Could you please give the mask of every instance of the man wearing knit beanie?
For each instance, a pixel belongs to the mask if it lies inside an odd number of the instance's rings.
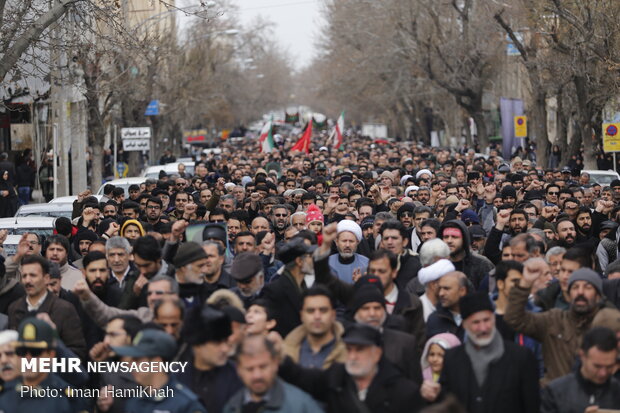
[[[421,376],[421,370],[419,362],[419,352],[415,337],[402,331],[390,328],[389,326],[398,324],[397,317],[387,314],[385,298],[383,294],[381,283],[373,283],[365,282],[367,277],[363,277],[359,282],[349,306],[354,319],[357,323],[371,326],[382,331],[384,342],[383,346],[385,357],[395,365],[399,367],[405,376],[418,382]]]
[[[523,275],[518,284],[511,289],[508,298],[508,304],[503,320],[518,333],[522,333],[542,342],[544,363],[546,371],[545,380],[552,380],[570,373],[573,367],[576,353],[584,333],[590,328],[592,321],[602,306],[602,283],[600,275],[588,268],[581,268],[574,271],[571,275],[568,282],[569,308],[565,310],[555,309],[541,313],[526,312],[526,306],[534,283],[542,276],[547,267],[545,261],[539,257],[525,261]]]
[[[354,283],[354,279],[365,273],[368,265],[368,258],[360,254],[356,253],[358,246],[363,237],[361,227],[354,221],[344,219],[337,224],[337,232],[336,245],[339,253],[329,256],[329,266],[333,273],[341,280],[348,283]],[[353,276],[357,273],[357,277]]]
[[[462,296],[459,305],[467,338],[462,346],[457,347],[445,355],[440,384],[426,381],[422,387],[422,393],[428,401],[434,401],[440,390],[454,395],[468,411],[476,411],[481,406],[485,406],[485,410],[508,412],[538,412],[540,403],[537,367],[533,352],[510,341],[504,341],[496,328],[494,310],[488,294],[483,291]],[[503,383],[498,388],[488,383]],[[479,389],[472,392],[472,388]]]

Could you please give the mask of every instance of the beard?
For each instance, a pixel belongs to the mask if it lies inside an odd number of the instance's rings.
[[[91,290],[95,295],[100,296],[104,295],[107,290],[106,283],[102,280],[98,278],[91,283],[88,283]]]
[[[452,258],[456,258],[464,251],[462,246],[458,248],[457,248],[453,251],[450,252],[450,257]]]
[[[571,307],[576,313],[581,314],[586,314],[592,311],[596,305],[596,303],[588,301],[586,297],[582,295],[578,295],[571,303]]]
[[[343,251],[339,252],[340,256],[344,259],[348,259],[352,258],[355,254],[352,252],[341,252]]]
[[[363,362],[355,361],[345,361],[345,369],[349,375],[355,378],[360,378],[367,377],[376,367],[374,364],[367,361]]]
[[[483,337],[479,338],[475,336],[476,335],[467,331],[467,337],[475,346],[480,347],[485,347],[489,345],[493,340],[494,339],[497,332],[496,328],[494,327],[491,333],[488,337]]]

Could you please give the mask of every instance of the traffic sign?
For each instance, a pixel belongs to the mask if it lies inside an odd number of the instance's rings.
[[[527,117],[525,116],[515,116],[514,119],[514,127],[515,137],[520,138],[528,137],[527,136]]]
[[[150,138],[140,138],[138,139],[125,139],[121,142],[123,142],[123,151],[150,151]]]
[[[603,148],[604,152],[620,152],[620,123],[607,123],[603,125]]]
[[[121,128],[121,139],[142,139],[151,137],[151,131],[150,127],[133,127],[129,128]]]
[[[158,100],[151,100],[148,105],[145,111],[145,116],[157,116],[160,114],[159,107],[160,105]]]

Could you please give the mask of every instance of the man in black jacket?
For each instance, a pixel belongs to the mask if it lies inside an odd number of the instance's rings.
[[[277,256],[284,264],[284,270],[278,279],[266,285],[262,290],[261,295],[275,311],[275,318],[278,322],[275,329],[280,335],[285,336],[296,327],[301,324],[300,313],[302,302],[302,292],[306,289],[305,276],[314,275],[314,264],[312,254],[317,247],[308,244],[301,238],[295,238],[280,248]]]
[[[616,335],[611,330],[597,326],[584,335],[579,354],[581,365],[579,369],[567,375],[554,380],[543,390],[541,413],[572,413],[595,412],[601,409],[620,409],[620,382],[612,375],[615,369],[618,352]]]
[[[409,237],[406,229],[402,223],[395,220],[383,222],[380,229],[381,239],[380,247],[388,250],[398,257],[398,270],[397,275],[394,281],[399,289],[405,290],[407,283],[412,279],[416,277],[418,272],[421,268],[420,260],[417,254],[408,249]]]
[[[528,350],[508,341],[504,341],[495,326],[495,318],[493,307],[487,293],[479,292],[464,296],[460,301],[460,308],[467,337],[465,344],[448,350],[444,358],[444,364],[439,383],[425,381],[422,387],[422,397],[434,402],[440,391],[444,394],[454,394],[469,413],[490,413],[494,412],[511,413],[539,413],[539,382],[536,362],[533,354]]]
[[[396,368],[383,357],[381,332],[370,326],[355,324],[348,328],[342,338],[347,347],[347,359],[345,364],[335,363],[326,370],[302,368],[287,357],[280,368],[279,373],[284,380],[297,386],[325,404],[328,413],[377,413],[418,412],[422,406],[417,385],[404,377]]]
[[[471,286],[465,274],[459,271],[454,271],[446,274],[439,279],[438,284],[438,294],[440,305],[438,305],[436,311],[430,314],[426,327],[427,337],[431,337],[437,334],[444,333],[452,333],[462,340],[464,335],[462,323],[462,317],[460,309],[460,299],[471,291]]]
[[[494,267],[492,263],[486,258],[471,251],[471,242],[468,229],[462,221],[458,220],[452,220],[443,223],[440,229],[439,236],[450,247],[450,258],[457,271],[462,271],[473,284],[475,288],[478,288],[479,284],[489,273]],[[491,242],[487,239],[487,245]]]

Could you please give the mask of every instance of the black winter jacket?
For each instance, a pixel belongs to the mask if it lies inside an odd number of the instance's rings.
[[[596,385],[584,379],[582,375],[578,371],[554,380],[542,391],[542,400],[541,413],[583,413],[588,406],[595,405],[599,406],[599,409],[620,409],[620,381],[612,377],[605,385]]]

